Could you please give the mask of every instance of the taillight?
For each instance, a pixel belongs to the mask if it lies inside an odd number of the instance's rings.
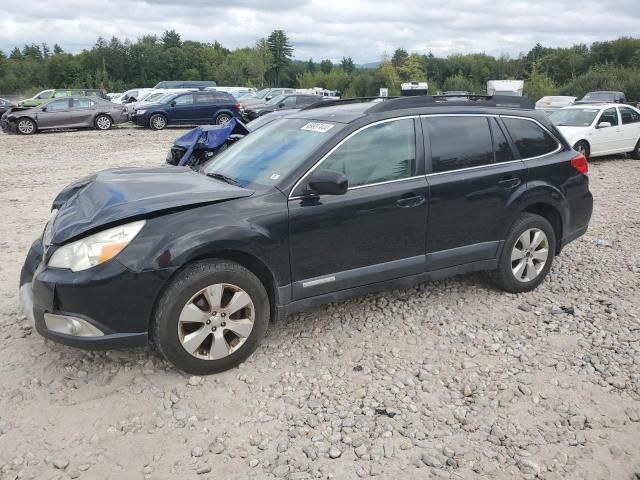
[[[237,110],[240,110],[241,106],[241,104],[239,103],[235,103],[235,105],[234,105]]]
[[[579,172],[583,174],[587,174],[588,172],[588,163],[586,157],[581,154],[571,159],[570,163],[572,167]]]

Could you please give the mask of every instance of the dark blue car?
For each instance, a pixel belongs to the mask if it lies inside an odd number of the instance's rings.
[[[229,122],[234,117],[239,118],[239,110],[240,106],[235,98],[229,93],[217,91],[203,91],[199,92],[188,92],[162,98],[160,102],[138,105],[130,119],[138,125],[148,127],[155,130],[160,130],[169,125],[179,125],[216,124],[221,125]]]

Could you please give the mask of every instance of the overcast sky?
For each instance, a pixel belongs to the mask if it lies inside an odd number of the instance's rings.
[[[640,34],[640,0],[458,0],[454,2],[437,0],[174,0],[0,0],[0,48],[6,52],[16,45],[35,42],[59,43],[66,51],[77,52],[94,44],[98,36],[135,39],[145,34],[159,34],[168,29],[175,29],[185,39],[209,42],[217,40],[229,49],[248,46],[275,29],[284,29],[293,44],[295,59],[338,59],[349,55],[358,63],[378,61],[385,52],[390,54],[398,47],[422,53],[432,52],[440,57],[455,53],[485,52],[494,55],[507,54],[513,56],[530,50],[537,42],[552,48]]]

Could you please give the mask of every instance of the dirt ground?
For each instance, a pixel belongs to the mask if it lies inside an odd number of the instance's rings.
[[[74,179],[111,166],[162,165],[171,141],[185,130],[153,131],[121,127],[108,132],[85,131],[39,134],[32,137],[0,135],[0,401],[0,479],[108,479],[387,478],[514,479],[640,479],[640,225],[640,161],[612,157],[592,162],[590,176],[596,205],[589,232],[558,256],[549,277],[535,292],[519,295],[504,294],[491,287],[477,274],[366,297],[311,310],[274,325],[259,350],[240,368],[205,378],[183,376],[150,350],[85,352],[45,341],[29,327],[17,298],[19,271],[32,239],[40,235],[56,192]]]

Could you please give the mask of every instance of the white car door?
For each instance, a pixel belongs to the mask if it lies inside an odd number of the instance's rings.
[[[620,115],[621,123],[620,128],[622,136],[621,142],[624,146],[624,151],[629,152],[633,151],[637,143],[640,139],[640,112],[630,107],[624,106],[618,107]]]
[[[624,150],[621,144],[621,137],[620,124],[616,107],[611,107],[602,111],[599,117],[595,123],[595,129],[590,136],[591,152],[592,155],[605,155],[620,152]],[[597,128],[603,122],[611,123],[611,127]]]

